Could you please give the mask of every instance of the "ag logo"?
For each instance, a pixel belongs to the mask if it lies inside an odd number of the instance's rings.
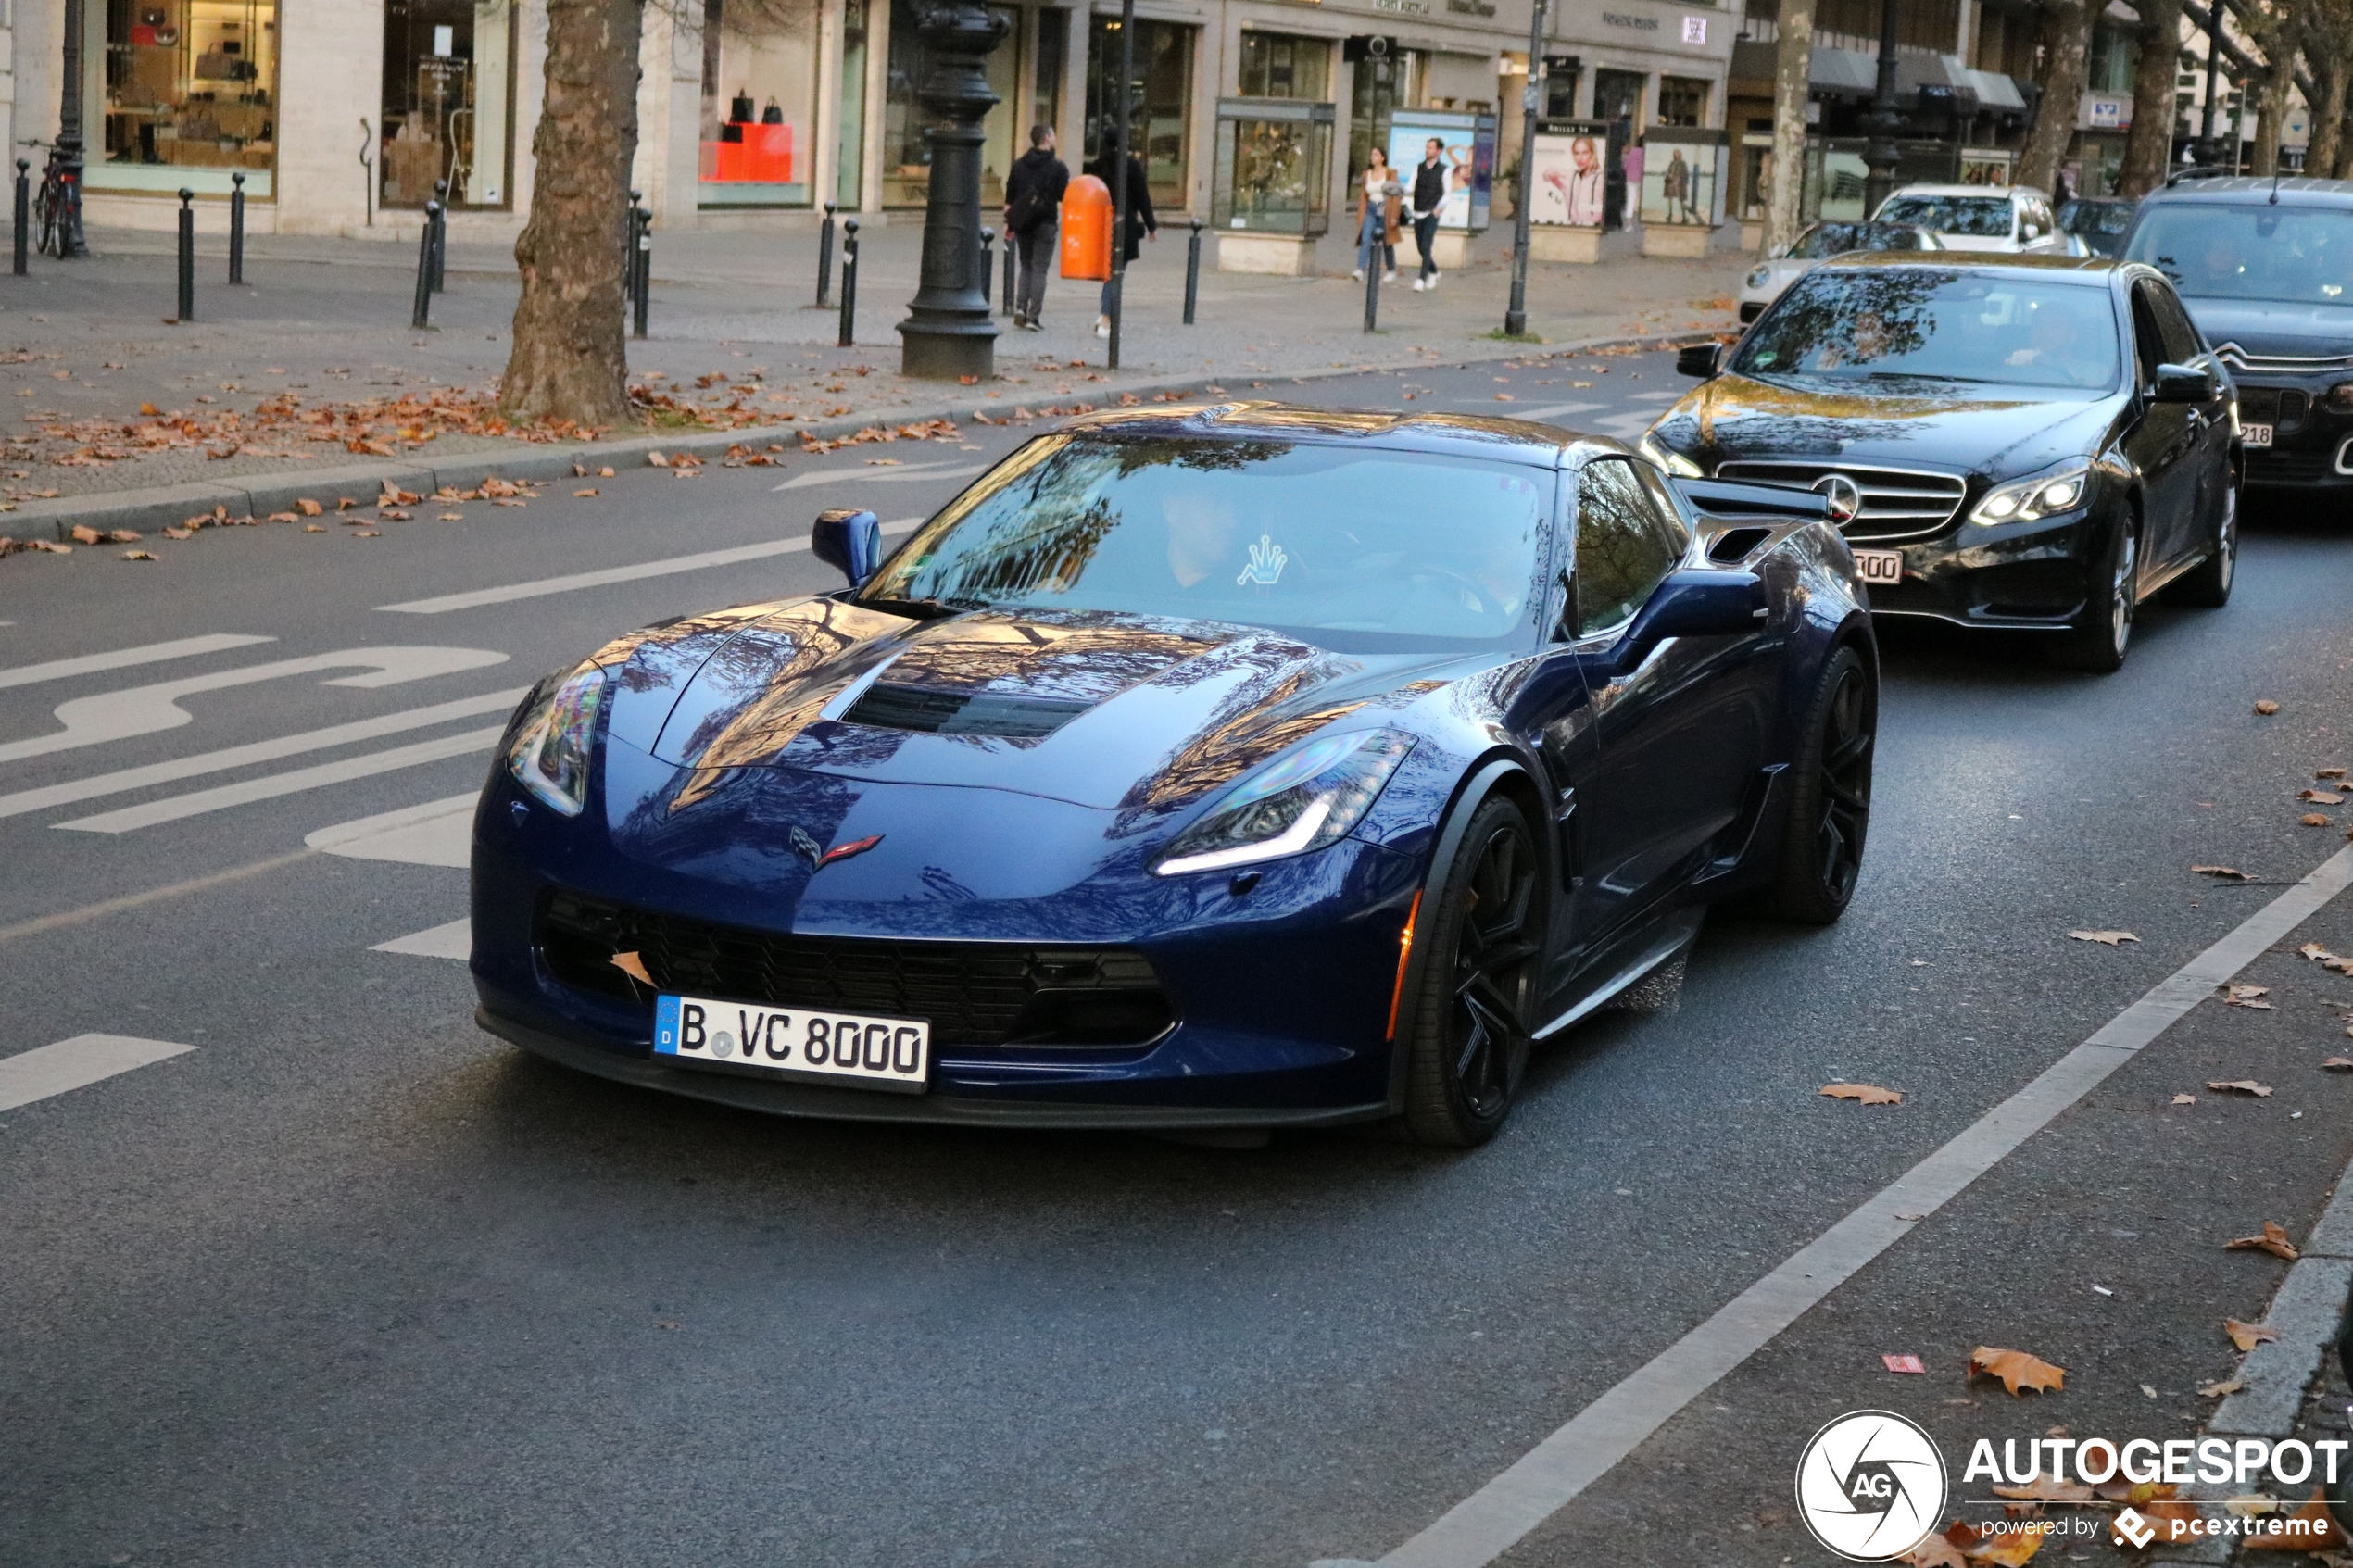
[[[1870,1562],[1893,1559],[1909,1550],[1932,1530],[1945,1505],[1948,1480],[1942,1456],[1925,1431],[1908,1419],[1887,1411],[1863,1411],[1838,1417],[1819,1430],[1808,1443],[1799,1461],[1795,1490],[1800,1514],[1816,1538],[1833,1553],[1853,1561]]]

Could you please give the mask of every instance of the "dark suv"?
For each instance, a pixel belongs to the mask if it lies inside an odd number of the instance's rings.
[[[2224,178],[2177,181],[2144,198],[2121,250],[2124,256],[2162,269],[2235,383],[2247,484],[2353,490],[2353,181]]]

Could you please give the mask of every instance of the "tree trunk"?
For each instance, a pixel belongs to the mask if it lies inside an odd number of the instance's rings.
[[[2094,15],[2084,0],[2057,0],[2046,9],[2045,54],[2036,113],[2020,161],[2019,183],[2051,192],[2073,136],[2087,78],[2089,36]]]
[[[2317,177],[2330,177],[2338,160],[2347,86],[2347,64],[2329,50],[2316,62],[2322,102],[2312,109],[2311,140],[2306,161],[2306,171]]]
[[[2118,196],[2136,199],[2161,184],[2171,165],[2171,135],[2175,123],[2175,82],[2180,50],[2179,32],[2183,8],[2181,0],[2138,0],[2140,50],[2133,87],[2134,119],[2129,131],[2118,182]]]
[[[629,176],[636,147],[642,0],[548,0],[545,106],[533,140],[535,177],[531,213],[514,249],[522,282],[499,408],[510,420],[610,427],[628,419],[623,253]]]
[[[1793,243],[1802,226],[1801,216],[1815,0],[1780,0],[1777,53],[1771,184],[1764,241],[1768,255]]]

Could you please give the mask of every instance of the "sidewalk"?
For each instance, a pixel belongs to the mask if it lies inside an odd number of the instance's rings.
[[[469,432],[466,420],[386,408],[372,431],[305,426],[323,406],[485,394],[504,367],[518,282],[505,245],[453,243],[430,332],[409,331],[415,245],[267,235],[248,239],[245,287],[226,286],[225,241],[200,239],[195,320],[175,325],[174,243],[170,235],[99,230],[86,263],[35,257],[30,277],[0,276],[0,395],[16,398],[17,417],[0,431],[0,492],[21,534],[145,492],[166,512],[190,499],[189,485],[262,495],[293,483],[450,464],[512,474],[566,472],[573,447]],[[1345,278],[1285,279],[1202,272],[1195,327],[1180,324],[1187,230],[1167,228],[1128,273],[1122,370],[1103,369],[1105,344],[1092,334],[1098,285],[1053,279],[1042,333],[1017,332],[1001,315],[996,383],[969,388],[899,377],[897,324],[915,289],[922,226],[911,220],[863,234],[854,349],[836,347],[839,311],[814,308],[815,238],[807,234],[657,233],[649,340],[630,345],[633,382],[757,422],[762,442],[998,407],[1064,407],[1216,380],[1237,393],[1336,370],[1511,357],[1527,349],[1498,338],[1509,282],[1501,263],[1449,276],[1430,294],[1412,291],[1410,245],[1397,283],[1382,288],[1379,333],[1363,332],[1364,286]],[[1612,236],[1613,257],[1597,268],[1534,265],[1527,291],[1529,331],[1554,345],[1731,328],[1731,294],[1747,258],[1728,251],[1701,261],[1644,260],[1631,234]],[[612,431],[635,447],[656,432]]]

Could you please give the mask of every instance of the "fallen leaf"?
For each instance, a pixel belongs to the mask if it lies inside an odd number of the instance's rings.
[[[597,476],[602,478],[611,478],[616,477],[616,470],[610,466],[602,466],[597,471]]]
[[[2299,818],[2300,824],[2309,827],[2326,827],[2332,825],[2329,818],[2320,813],[2306,813]]]
[[[2270,699],[2259,699],[2255,702],[2253,710],[2257,715],[2268,716],[2275,714],[2280,710],[2280,705],[2277,701]]]
[[[646,970],[637,951],[616,953],[610,960],[612,965],[648,987],[653,987],[655,984]]]
[[[1886,1370],[1892,1373],[1918,1374],[1925,1374],[1926,1368],[1920,1358],[1915,1354],[1882,1353],[1881,1359]]]
[[[2263,1010],[2271,1010],[2274,1004],[2259,999],[2268,994],[2269,987],[2251,985],[2232,984],[2226,986],[2222,998],[2229,1005]]]
[[[142,549],[126,551],[121,555],[120,558],[129,561],[155,561],[157,558],[149,552]]]
[[[2151,1385],[2144,1383],[2137,1386],[2145,1397],[2150,1399],[2155,1399],[2159,1397],[2158,1388]]]
[[[177,541],[182,541],[195,537],[195,531],[177,527],[167,527],[162,530],[164,537]]]
[[[2219,879],[2247,880],[2248,874],[2235,868],[2224,866],[2201,866],[2190,867],[2194,873],[2210,875]]]
[[[2221,1398],[2241,1391],[2245,1386],[2242,1380],[2234,1377],[2226,1381],[2219,1381],[2200,1386],[2196,1391],[2199,1396],[2205,1398]]]
[[[2012,1396],[2019,1395],[2022,1387],[2040,1392],[2064,1388],[2065,1370],[2021,1351],[1981,1346],[1970,1352],[1967,1376],[1990,1375],[1998,1378]]]
[[[2256,1533],[2243,1538],[2244,1549],[2285,1551],[2303,1551],[2348,1543],[2345,1532],[2336,1524],[2325,1502],[2322,1489],[2315,1486],[2309,1499],[2285,1516],[2298,1527],[2283,1530],[2280,1534]]]
[[[116,529],[107,535],[107,542],[125,544],[138,543],[142,536],[138,532],[126,529]]]
[[[361,503],[350,496],[339,497],[336,507],[337,511],[348,510],[359,507]]]
[[[160,417],[161,411],[150,402],[142,402],[138,412],[143,416],[152,418]]]
[[[2211,1091],[2237,1093],[2258,1098],[2270,1098],[2273,1092],[2272,1088],[2253,1079],[2230,1081],[2209,1081],[2206,1086]]]
[[[648,466],[666,468],[670,466],[670,458],[663,453],[657,449],[647,453],[647,462]]]
[[[300,514],[291,511],[282,511],[270,514],[268,521],[273,522],[291,522],[300,521]]]
[[[438,521],[464,521],[462,513],[445,511],[438,514]]]
[[[106,542],[106,536],[94,528],[79,524],[70,529],[70,537],[78,543],[85,545],[94,545]]]
[[[2296,1247],[2290,1241],[2284,1229],[2276,1223],[2266,1220],[2261,1234],[2235,1238],[2226,1243],[2226,1249],[2245,1249],[2262,1250],[2288,1261],[2296,1261],[2300,1255]]]
[[[2129,932],[2113,930],[2074,930],[2067,934],[2073,939],[2102,944],[2115,947],[2127,941],[2137,943],[2141,940],[2136,935]]]
[[[385,508],[380,511],[379,521],[409,521],[411,514],[404,510],[389,508]]]
[[[378,530],[364,527],[356,531],[351,536],[356,538],[366,539],[372,539],[380,536]]]
[[[2242,1353],[2251,1351],[2259,1343],[2276,1342],[2279,1337],[2278,1332],[2265,1325],[2247,1323],[2233,1318],[2226,1318],[2221,1322],[2226,1334]]]
[[[1493,400],[1506,402],[1516,401],[1515,397],[1508,394],[1493,394]]]
[[[1818,1094],[1824,1097],[1853,1100],[1868,1105],[1902,1103],[1903,1096],[1901,1092],[1869,1085],[1833,1084],[1818,1089]]]
[[[586,488],[577,489],[573,493],[575,498],[597,497],[600,492],[595,488]]]
[[[2334,806],[2344,803],[2345,796],[2341,793],[2315,788],[2307,788],[2297,793],[2296,798],[2312,803]]]
[[[308,523],[303,526],[306,533],[321,533],[329,532],[323,525],[313,523]]]
[[[2334,960],[2336,955],[2316,943],[2308,943],[2299,947],[2298,954],[2309,960],[2325,962]]]
[[[2314,776],[2319,780],[2341,780],[2348,777],[2348,770],[2344,767],[2327,767],[2316,770]]]
[[[2326,1070],[2340,1071],[2353,1071],[2353,1060],[2343,1057],[2332,1057],[2325,1060],[2321,1065]],[[2348,1034],[2353,1034],[2353,1030],[2348,1030]]]
[[[2177,1106],[2183,1105],[2191,1105],[2196,1103],[2196,1097],[2183,1093],[2177,1093],[2171,1098],[2171,1103]]]

